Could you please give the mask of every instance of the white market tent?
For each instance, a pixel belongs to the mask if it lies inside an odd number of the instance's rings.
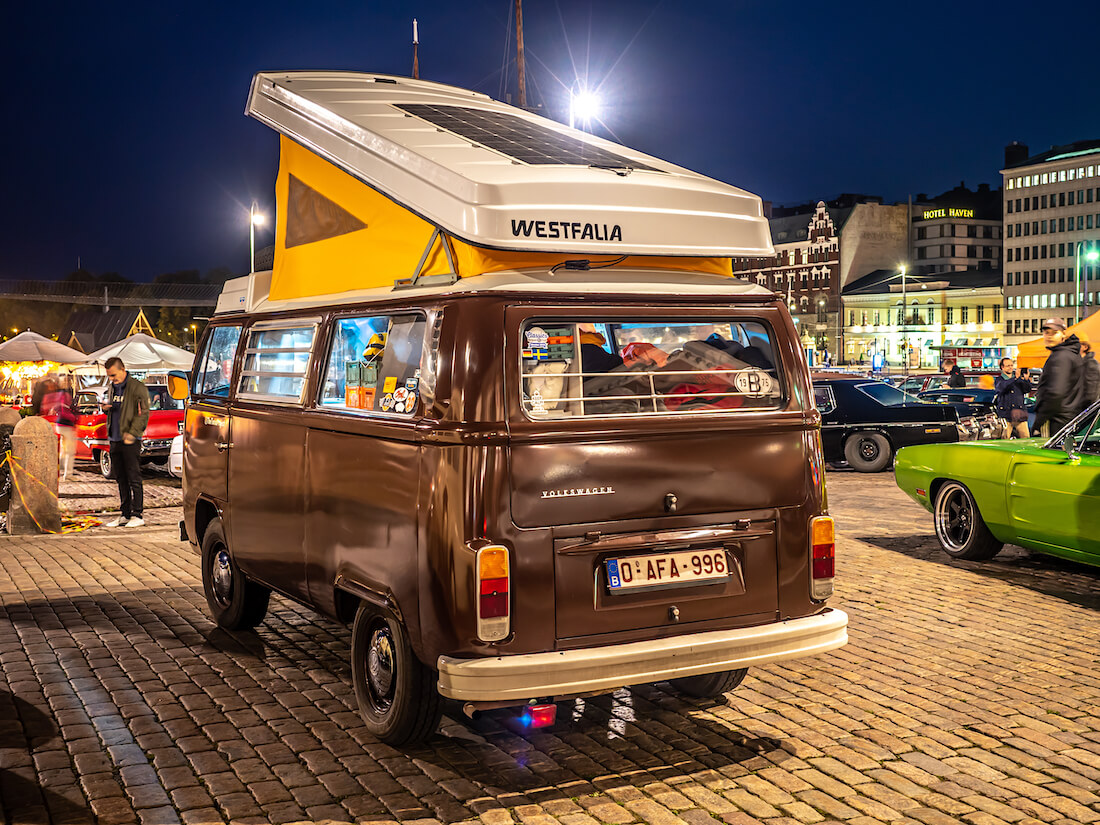
[[[139,371],[168,370],[190,370],[194,357],[193,353],[143,333],[139,333],[83,356],[80,360],[90,365],[105,363],[109,358],[116,357],[121,358],[127,370]]]
[[[0,343],[0,361],[9,362],[51,362],[59,364],[75,364],[84,362],[86,357],[82,352],[28,330]]]

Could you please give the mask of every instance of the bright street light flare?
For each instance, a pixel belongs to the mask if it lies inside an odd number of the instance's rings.
[[[575,128],[578,120],[581,124],[581,128],[587,127],[590,122],[598,117],[601,103],[599,97],[594,93],[584,90],[577,92],[570,92],[570,126]]]

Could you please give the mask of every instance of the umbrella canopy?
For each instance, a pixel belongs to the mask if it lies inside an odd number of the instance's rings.
[[[102,363],[113,357],[121,358],[127,370],[190,370],[194,357],[192,353],[143,333],[139,333],[102,348],[82,358],[87,363]]]
[[[85,359],[84,353],[28,330],[19,334],[0,344],[0,361],[13,362],[41,362],[46,361],[62,364],[82,363]]]

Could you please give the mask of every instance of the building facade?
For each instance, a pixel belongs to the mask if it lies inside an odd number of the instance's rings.
[[[1028,157],[1026,145],[1014,144],[1006,149],[1003,208],[1004,234],[1004,287],[1006,306],[1006,340],[1013,346],[1039,336],[1043,319],[1062,316],[1072,325],[1076,315],[1084,319],[1100,306],[1100,263],[1089,253],[1100,252],[1100,139],[1060,146]]]
[[[873,272],[847,286],[843,291],[845,363],[874,364],[889,368],[940,367],[946,349],[956,358],[958,351],[965,351],[965,358],[959,364],[966,369],[993,368],[1004,353],[1002,276],[1001,271],[983,268],[941,273],[911,274],[892,269]]]
[[[873,197],[848,195],[833,201],[774,211],[770,220],[772,238],[776,253],[774,257],[733,259],[734,274],[764,286],[785,297],[800,332],[802,343],[811,364],[820,364],[827,358],[840,361],[844,352],[840,291],[854,273],[896,264],[905,254],[906,205],[886,206]]]
[[[1002,199],[999,191],[992,190],[988,184],[980,184],[975,192],[970,190],[963,184],[926,202],[920,196],[912,211],[911,269],[927,273],[957,272],[972,269],[1002,269]]]

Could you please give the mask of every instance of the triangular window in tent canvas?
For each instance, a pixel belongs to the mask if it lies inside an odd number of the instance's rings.
[[[367,224],[332,200],[306,184],[294,175],[289,175],[288,185],[286,247],[292,247],[336,237],[367,228]]]

